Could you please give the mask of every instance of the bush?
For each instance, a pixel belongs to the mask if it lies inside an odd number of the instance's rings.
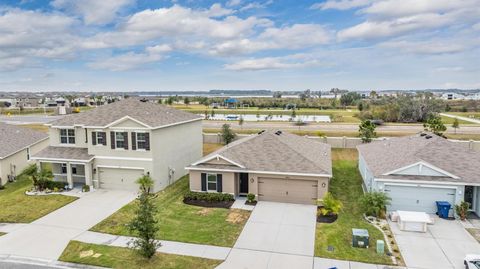
[[[234,201],[235,200],[233,195],[232,194],[224,193],[218,193],[198,192],[194,192],[190,191],[184,195],[184,199],[187,200],[200,200],[210,202]]]
[[[33,165],[30,165],[23,170],[21,174],[25,175],[30,176],[34,175],[37,171],[37,168],[35,164],[31,164]]]
[[[6,189],[5,188],[5,186],[4,185],[0,185],[0,190]]]
[[[85,185],[82,187],[82,191],[85,192],[89,192],[90,190],[90,186],[89,185]]]
[[[463,200],[460,204],[456,205],[455,206],[455,210],[457,215],[459,215],[461,220],[464,221],[466,218],[470,205],[468,202],[464,201]]]
[[[334,198],[332,194],[329,192],[327,192],[324,197],[323,199],[319,199],[318,202],[322,204],[323,207],[320,209],[320,213],[324,216],[329,215],[336,215],[340,212],[343,207],[343,206],[342,202]]]
[[[386,193],[382,192],[370,192],[364,194],[360,201],[364,211],[368,216],[371,216],[380,217],[385,215],[385,212],[386,206],[390,204],[391,199]]]
[[[53,181],[48,180],[46,183],[46,188],[51,189],[56,189],[54,188],[61,190],[63,190],[66,184],[65,182]]]
[[[255,194],[251,193],[248,193],[247,196],[247,202],[250,203],[254,203],[256,201],[255,198]]]

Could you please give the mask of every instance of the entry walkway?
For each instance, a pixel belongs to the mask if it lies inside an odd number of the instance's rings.
[[[7,234],[0,237],[0,255],[8,255],[50,260],[57,260],[70,240],[85,232],[96,224],[112,214],[122,207],[135,199],[136,194],[131,192],[123,191],[97,190],[29,224],[25,224],[20,226],[11,226],[11,231]]]

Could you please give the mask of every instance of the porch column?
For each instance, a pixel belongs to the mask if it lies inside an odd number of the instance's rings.
[[[87,163],[84,165],[85,177],[85,184],[93,188],[92,175],[91,163]]]
[[[38,160],[36,160],[36,164],[35,162],[37,171],[38,172],[42,171],[41,170],[41,162]]]
[[[72,171],[70,162],[68,162],[66,163],[67,173],[67,180],[69,188],[73,188],[73,184]]]

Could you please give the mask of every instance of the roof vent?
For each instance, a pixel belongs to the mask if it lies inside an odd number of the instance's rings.
[[[260,130],[262,131],[258,132],[258,135],[262,134],[266,131],[264,130]]]
[[[141,99],[140,100],[140,101],[145,103],[146,102],[148,101],[145,97]]]
[[[433,137],[430,135],[425,136],[426,139],[431,139]]]
[[[278,131],[274,133],[277,135],[281,135],[282,133],[282,131],[278,130]]]
[[[424,137],[424,136],[428,135],[425,133],[421,133],[420,136]]]

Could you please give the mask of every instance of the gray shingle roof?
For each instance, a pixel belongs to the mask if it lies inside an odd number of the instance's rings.
[[[448,140],[435,135],[428,139],[424,136],[416,135],[373,142],[357,146],[358,151],[364,159],[368,167],[376,177],[382,177],[381,175],[412,164],[422,161],[428,163],[460,178],[452,181],[468,183],[480,183],[480,153],[466,148]]]
[[[252,171],[281,172],[286,173],[321,174],[332,175],[331,150],[330,145],[314,140],[284,132],[278,135],[273,131],[266,131],[264,133],[250,136],[234,142],[205,157],[207,159],[215,155],[219,155],[245,167],[245,169]],[[192,167],[203,167],[207,164],[200,164]]]
[[[0,124],[0,139],[1,143],[0,148],[0,158],[4,158],[26,147],[34,144],[48,138],[48,134],[23,127],[1,123]]]
[[[80,125],[102,127],[118,120],[126,116],[133,118],[151,127],[159,127],[187,121],[199,120],[203,117],[191,113],[182,111],[162,105],[149,102],[141,102],[140,100],[133,98],[124,99],[124,100],[101,106],[91,110],[76,114],[72,114],[68,115],[63,118],[50,123],[52,126],[67,126]]]
[[[93,158],[94,156],[88,154],[88,149],[86,148],[63,147],[58,147],[50,146],[33,155],[32,158],[37,159],[44,159],[67,160],[72,160],[87,161]]]

